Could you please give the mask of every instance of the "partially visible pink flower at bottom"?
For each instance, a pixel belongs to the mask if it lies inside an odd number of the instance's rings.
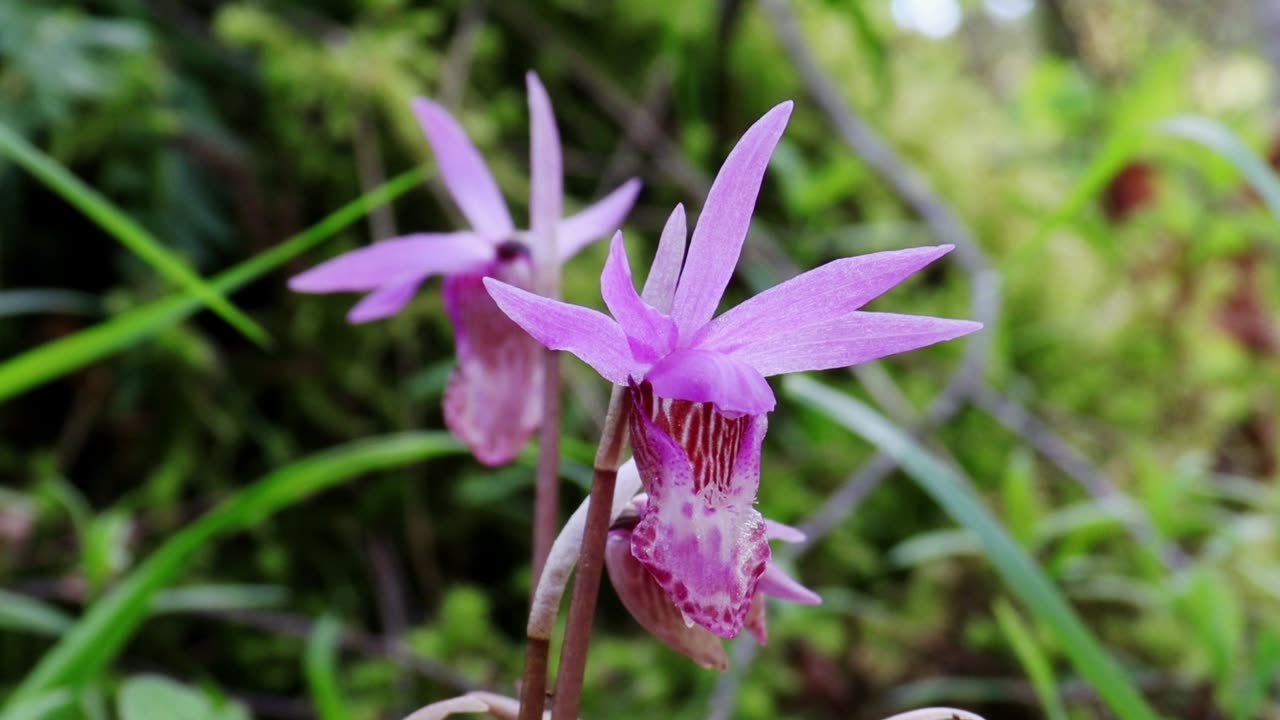
[[[728,658],[719,637],[687,617],[667,592],[632,552],[635,528],[650,502],[647,495],[637,496],[611,529],[608,536],[605,560],[611,582],[624,606],[642,626],[669,647],[689,657],[702,667],[723,670],[728,668]],[[772,562],[766,561],[747,611],[745,625],[762,645],[768,638],[764,595],[804,604],[818,604],[822,601],[816,594],[788,576]],[[765,538],[793,542],[803,541],[804,535],[794,528],[763,519],[762,524]]]

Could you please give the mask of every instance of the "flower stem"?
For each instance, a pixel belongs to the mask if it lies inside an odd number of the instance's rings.
[[[559,525],[559,470],[561,405],[560,401],[561,375],[559,351],[546,350],[543,359],[543,417],[539,435],[535,490],[531,598],[536,590]]]
[[[579,632],[583,639],[573,639],[578,666],[575,697],[579,697],[586,651],[585,639],[589,637],[590,623],[598,587],[605,538],[610,521],[639,488],[639,478],[635,472],[625,472],[620,483],[617,477],[626,430],[625,414],[622,410],[623,388],[614,388],[595,464],[596,476],[591,495],[572,515],[553,544],[536,586],[527,629],[527,650],[521,694],[520,720],[541,720],[546,698],[549,643],[557,612],[571,573],[581,551],[589,545],[584,538],[592,537],[587,531],[593,517],[596,525],[602,526],[594,574],[595,580],[589,608],[574,610],[581,603],[579,590],[584,573],[579,573],[569,624],[573,629],[576,616],[580,625],[582,612],[587,612],[585,632]],[[566,653],[562,653],[561,678],[564,674]],[[601,480],[602,472],[608,479]]]
[[[552,720],[574,720],[578,718],[586,660],[603,566],[606,541],[611,518],[618,472],[627,425],[624,406],[625,390],[615,386],[600,445],[597,451],[593,481],[583,535],[579,565],[571,602],[557,680],[555,700],[552,711]]]

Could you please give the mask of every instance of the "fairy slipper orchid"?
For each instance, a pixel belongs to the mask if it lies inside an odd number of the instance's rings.
[[[413,99],[412,107],[435,155],[441,179],[471,229],[448,233],[419,233],[378,242],[335,258],[290,279],[290,289],[314,294],[347,291],[368,293],[349,311],[348,321],[361,323],[394,315],[408,303],[425,279],[443,274],[444,304],[455,330],[458,364],[448,383],[444,400],[444,417],[451,431],[465,442],[480,461],[494,466],[513,460],[542,419],[538,346],[497,308],[481,282],[486,277],[497,278],[516,287],[533,288],[536,258],[563,263],[589,244],[618,229],[639,193],[640,181],[632,179],[595,204],[563,220],[561,149],[550,100],[535,74],[527,74],[531,131],[531,230],[518,231],[488,166],[457,121],[440,105],[424,98]]]
[[[726,159],[711,188],[685,257],[685,217],[679,205],[666,225],[642,293],[636,293],[620,232],[615,235],[601,279],[602,296],[613,318],[591,309],[543,298],[491,277],[483,281],[501,310],[544,345],[575,354],[611,382],[629,387],[631,445],[650,499],[631,536],[631,551],[689,620],[722,637],[734,637],[743,627],[770,556],[765,522],[754,506],[760,475],[761,444],[775,399],[765,377],[786,373],[844,367],[966,335],[982,327],[971,321],[862,311],[858,309],[950,250],[951,246],[915,248],[840,259],[797,276],[712,319],[738,259],[769,158],[784,129],[792,107],[789,101],[770,110],[746,132]]]
[[[689,657],[702,667],[724,670],[728,667],[728,659],[720,638],[699,625],[688,622],[684,613],[634,555],[631,548],[633,531],[648,502],[647,496],[642,494],[634,498],[630,506],[614,523],[608,534],[605,561],[611,582],[621,601],[638,623],[671,648]],[[767,643],[764,596],[769,595],[785,600],[805,604],[819,604],[821,598],[788,576],[772,562],[767,562],[746,619],[746,626],[761,644]],[[793,528],[766,520],[766,538],[794,542],[804,540],[803,534]]]

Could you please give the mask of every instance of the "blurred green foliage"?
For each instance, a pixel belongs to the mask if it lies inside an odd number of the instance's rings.
[[[792,2],[813,50],[847,99],[927,178],[971,228],[998,271],[1003,299],[985,380],[1030,408],[1134,501],[1127,504],[1093,498],[1019,436],[973,407],[933,434],[1025,550],[1035,558],[1160,712],[1175,718],[1275,718],[1279,612],[1280,244],[1246,154],[1271,155],[1277,82],[1250,3],[1038,1],[1022,20],[999,21],[976,0],[961,2],[965,23],[947,39],[930,39],[895,25],[893,3]],[[798,108],[766,181],[755,223],[800,268],[855,253],[934,241],[888,186],[840,142],[784,55],[768,18],[755,3],[548,0],[532,3],[378,0],[0,1],[0,121],[64,164],[207,277],[269,249],[395,174],[431,160],[407,104],[415,93],[437,97],[455,109],[520,215],[527,192],[527,129],[521,75],[533,67],[551,91],[565,144],[566,189],[576,206],[633,173],[647,186],[626,228],[633,260],[649,254],[674,203],[699,210],[698,176],[710,174],[746,124],[781,98],[796,98]],[[459,215],[431,182],[231,298],[278,341],[264,352],[207,312],[0,405],[0,700],[11,693],[87,603],[106,597],[221,501],[302,456],[364,437],[442,426],[438,406],[453,347],[439,296],[430,285],[401,316],[372,326],[347,326],[348,297],[291,296],[286,276],[391,228],[404,232],[454,228]],[[163,717],[324,717],[391,718],[454,692],[457,679],[509,691],[521,670],[532,474],[527,464],[491,471],[455,456],[361,476],[184,556],[116,661],[9,709],[16,717]],[[908,706],[947,702],[1000,718],[1037,717],[1051,681],[1070,718],[1106,717],[1052,632],[1006,598],[977,541],[899,474],[873,490],[854,514],[796,563],[795,572],[824,596],[824,605],[770,607],[770,643],[746,672],[733,717],[877,718]],[[55,194],[11,164],[0,160],[0,291],[71,291],[111,314],[148,307],[174,288]],[[587,677],[585,717],[705,718],[716,680],[644,634],[605,590]],[[873,450],[830,421],[782,398],[766,446],[761,508],[783,522],[806,518]],[[0,359],[84,329],[100,318],[65,311],[65,295],[41,293],[0,314]],[[968,277],[946,264],[894,291],[876,309],[967,316]],[[567,360],[566,448],[587,460],[607,395],[596,376]],[[963,349],[948,344],[883,363],[915,413],[938,392]],[[1123,523],[1138,512],[1189,556],[1187,568],[1169,573]],[[600,246],[565,267],[565,295],[596,306]],[[434,670],[336,641],[337,627],[375,641],[393,634]],[[1159,125],[1173,115],[1197,117],[1235,141],[1204,146]],[[748,251],[731,302],[781,272]],[[823,378],[868,403],[884,397],[840,372]],[[653,115],[660,138],[629,124],[639,111]],[[564,509],[582,498],[582,484],[568,481]]]

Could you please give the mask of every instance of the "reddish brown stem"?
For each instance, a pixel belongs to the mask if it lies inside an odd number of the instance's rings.
[[[530,637],[527,642],[524,681],[520,689],[520,701],[519,720],[540,720],[543,715],[546,699],[547,668],[549,652],[549,639]]]
[[[610,509],[618,471],[597,468],[594,475],[587,518],[560,663],[551,720],[574,720],[578,718],[585,667],[603,565],[605,546],[610,519]]]
[[[543,420],[540,428],[536,477],[533,537],[532,578],[530,593],[531,599],[535,592],[549,552],[559,528],[559,440],[561,408],[560,400],[561,370],[559,352],[547,350],[544,355],[543,386]]]
[[[527,633],[527,648],[521,695],[520,720],[541,720],[546,698],[549,641],[562,594],[574,565],[580,558],[574,549],[581,546],[581,556],[570,614],[565,647],[561,654],[561,670],[557,692],[568,692],[570,699],[569,716],[576,718],[579,702],[588,641],[599,586],[604,549],[627,427],[626,414],[623,410],[624,388],[614,387],[595,461],[595,476],[586,510],[580,508],[568,522],[559,543],[553,543],[551,563],[537,583]],[[637,477],[626,491],[629,496],[639,488]],[[553,711],[557,717],[563,716],[562,706],[558,701]],[[581,541],[574,539],[580,531]]]

